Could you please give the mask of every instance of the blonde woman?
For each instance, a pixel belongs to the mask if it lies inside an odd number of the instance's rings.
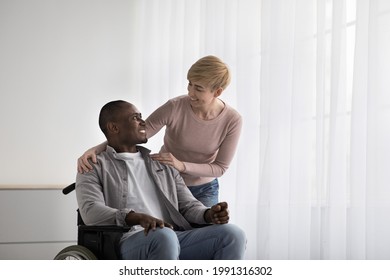
[[[188,94],[171,99],[152,113],[146,120],[146,134],[149,139],[165,126],[164,143],[159,152],[151,155],[152,159],[174,167],[179,171],[193,195],[205,205],[210,207],[218,202],[219,187],[218,178],[223,175],[228,168],[234,156],[240,136],[242,125],[242,119],[239,113],[219,98],[230,82],[230,73],[227,65],[216,56],[207,56],[200,59],[192,65],[187,74],[188,84]],[[92,167],[88,161],[89,157],[96,164],[96,155],[106,149],[106,142],[87,150],[78,160],[78,172],[88,172]]]

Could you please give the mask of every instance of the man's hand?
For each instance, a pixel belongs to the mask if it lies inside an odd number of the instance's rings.
[[[225,224],[229,222],[229,213],[228,206],[227,202],[220,202],[220,203],[213,205],[210,209],[206,210],[205,217],[205,219],[207,223],[220,224]]]
[[[146,236],[150,230],[156,230],[157,227],[163,228],[164,227],[168,227],[172,229],[174,229],[172,225],[159,219],[153,217],[149,215],[141,213],[129,212],[126,217],[126,223],[130,226],[136,225],[140,225],[144,228],[144,232]]]

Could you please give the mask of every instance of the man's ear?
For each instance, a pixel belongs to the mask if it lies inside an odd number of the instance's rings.
[[[220,96],[222,94],[223,90],[223,88],[221,87],[217,89],[216,89],[214,93],[214,97],[216,98]]]
[[[114,133],[115,134],[119,132],[119,128],[115,122],[108,122],[107,125],[107,131],[111,133]]]

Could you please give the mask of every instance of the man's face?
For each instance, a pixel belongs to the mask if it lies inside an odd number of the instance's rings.
[[[121,111],[117,123],[119,130],[118,136],[122,144],[129,145],[135,145],[147,142],[145,127],[145,122],[142,118],[141,114],[135,106],[131,104],[126,105]]]

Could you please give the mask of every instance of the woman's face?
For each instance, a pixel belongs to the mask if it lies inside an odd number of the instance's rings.
[[[189,81],[187,89],[188,89],[188,94],[190,98],[191,106],[195,107],[199,107],[206,106],[212,103],[218,95],[217,96],[216,91],[212,91],[211,89],[200,82],[195,82]]]

